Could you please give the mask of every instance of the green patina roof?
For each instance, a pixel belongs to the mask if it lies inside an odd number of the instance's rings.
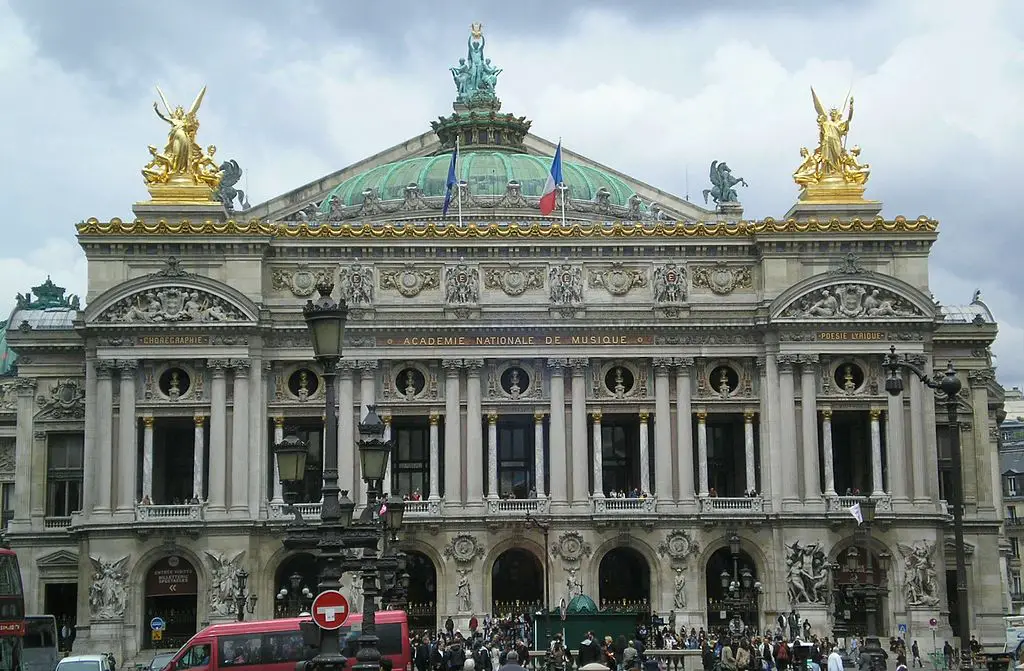
[[[6,334],[7,321],[0,321],[0,377],[11,373],[17,358],[17,355],[10,348],[7,343]]]
[[[566,608],[567,615],[588,614],[595,614],[599,612],[596,603],[588,596],[584,594],[579,594],[570,601]]]
[[[414,182],[426,197],[442,197],[445,193],[448,170],[451,158],[450,153],[432,156],[411,158],[379,166],[349,178],[334,188],[321,205],[322,210],[327,211],[336,197],[343,206],[360,205],[363,201],[362,191],[374,187],[382,201],[404,199],[406,187]],[[461,180],[468,184],[470,192],[476,196],[503,196],[509,181],[519,181],[523,195],[529,197],[541,197],[552,162],[551,157],[493,151],[465,151],[460,154],[458,170]],[[625,207],[634,192],[623,180],[602,170],[574,163],[563,162],[563,177],[569,189],[568,196],[580,200],[594,200],[599,189],[603,187],[609,191],[611,204]]]

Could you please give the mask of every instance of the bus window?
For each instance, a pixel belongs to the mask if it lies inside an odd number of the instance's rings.
[[[192,646],[181,658],[176,664],[176,668],[181,669],[187,669],[205,667],[209,666],[210,662],[210,644],[205,643]]]

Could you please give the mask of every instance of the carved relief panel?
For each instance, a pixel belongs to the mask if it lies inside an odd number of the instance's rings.
[[[542,291],[544,287],[544,279],[546,271],[545,266],[522,264],[512,262],[506,265],[494,267],[487,267],[483,270],[484,288],[490,290],[498,290],[508,297],[517,297]]]
[[[486,390],[487,398],[491,400],[505,400],[514,401],[544,398],[544,392],[543,366],[539,365],[537,360],[515,360],[493,361],[487,365]]]
[[[440,285],[440,269],[436,267],[422,267],[416,264],[409,263],[398,267],[379,267],[379,287],[383,292],[396,293],[405,298],[415,298],[424,292],[438,289]]]
[[[591,360],[591,397],[622,400],[640,400],[649,398],[649,367],[646,360],[640,361],[608,360],[604,361]]]
[[[749,358],[737,359],[709,359],[701,358],[696,361],[696,395],[701,398],[726,400],[739,399],[755,399],[758,392],[754,381],[757,376],[754,359]]]

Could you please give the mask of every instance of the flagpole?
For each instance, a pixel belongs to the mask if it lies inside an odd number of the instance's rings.
[[[564,167],[563,169],[563,180],[558,186],[561,192],[561,201],[562,205],[561,210],[561,223],[564,230],[566,221],[566,207],[565,194],[566,190],[564,182]],[[560,148],[562,140],[560,136],[558,145]]]
[[[457,190],[458,224],[461,229],[463,222],[461,195],[461,184],[460,173],[458,164],[460,156],[460,138],[457,136],[455,149],[456,155],[455,161],[456,165],[455,169],[456,175],[455,185]]]

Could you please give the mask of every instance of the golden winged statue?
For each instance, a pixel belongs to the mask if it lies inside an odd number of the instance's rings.
[[[840,191],[852,197],[859,197],[862,193],[870,172],[870,166],[858,162],[860,150],[857,146],[847,149],[846,142],[853,116],[854,99],[849,96],[842,110],[833,107],[826,112],[812,86],[811,91],[819,131],[818,146],[812,151],[805,147],[799,151],[803,161],[793,174],[794,181],[805,189],[805,193],[829,191],[834,195]]]
[[[195,139],[199,126],[198,111],[207,89],[203,87],[187,111],[181,105],[171,108],[159,85],[156,89],[161,103],[154,102],[153,107],[157,116],[169,125],[168,136],[163,151],[152,145],[148,147],[152,160],[142,169],[143,178],[156,199],[158,191],[172,200],[191,199],[209,192],[210,198],[219,185],[222,173],[212,158],[216,148],[211,145],[205,153]],[[159,106],[163,104],[164,112]]]

